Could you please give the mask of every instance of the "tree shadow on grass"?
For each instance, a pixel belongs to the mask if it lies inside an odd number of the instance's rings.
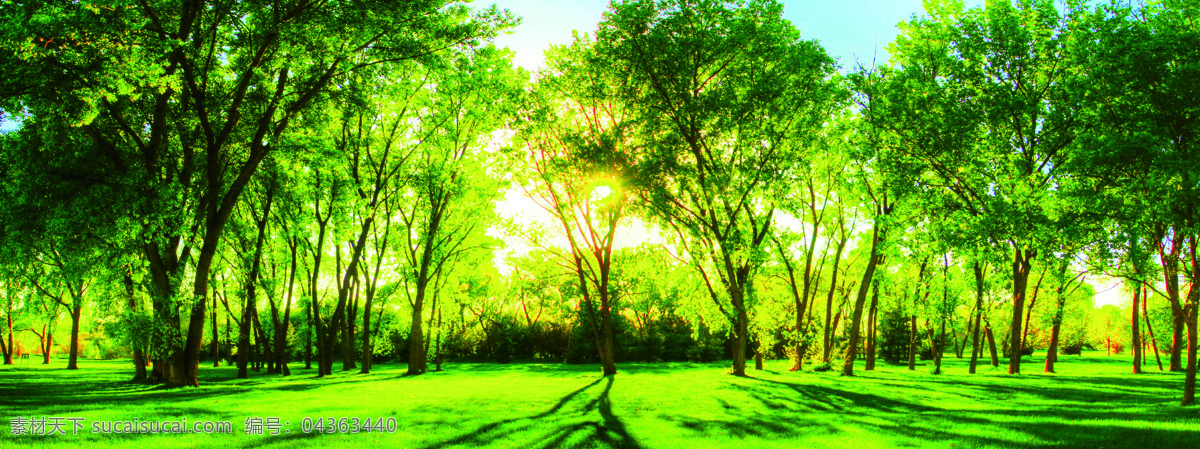
[[[535,447],[546,448],[570,447],[582,444],[601,447],[638,449],[642,447],[628,432],[623,422],[613,413],[610,392],[616,377],[611,375],[597,379],[565,396],[549,409],[539,414],[518,418],[512,418],[486,424],[458,437],[424,446],[428,449],[453,446],[481,446],[519,432],[538,432],[538,428],[558,423],[534,441],[542,442]],[[606,380],[603,391],[596,397],[585,403],[574,413],[564,412],[567,405],[575,401],[587,390],[597,385]],[[584,417],[593,412],[598,412],[601,418],[600,422],[589,420],[571,423],[561,422]],[[526,446],[534,448],[534,443]]]
[[[965,398],[970,406],[985,405],[981,408],[934,407],[885,384],[886,391],[896,392],[896,396],[884,396],[863,392],[862,379],[848,379],[832,386],[784,382],[767,379],[755,379],[751,382],[731,381],[729,385],[747,395],[747,407],[724,407],[728,419],[700,421],[688,418],[667,418],[691,430],[704,433],[725,433],[736,437],[795,438],[837,434],[852,427],[878,437],[881,445],[946,445],[1007,448],[1071,447],[1092,448],[1192,447],[1200,436],[1200,414],[1181,415],[1178,407],[1145,407],[1131,410],[1125,403],[1078,401],[1061,406],[1031,407],[1015,404],[1005,410],[1006,401],[997,397],[990,399],[991,404]],[[944,384],[958,384],[940,379],[921,387],[943,392],[942,400],[953,403],[958,390]],[[1061,390],[1054,386],[1040,386],[1045,390]],[[1041,393],[1052,396],[1063,394],[1049,391]],[[762,407],[770,411],[766,415],[761,412]]]

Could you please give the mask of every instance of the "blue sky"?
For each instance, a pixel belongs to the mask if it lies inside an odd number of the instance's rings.
[[[838,60],[843,69],[853,68],[858,60],[869,66],[873,60],[883,64],[887,57],[885,48],[897,35],[896,24],[923,12],[923,2],[918,0],[780,0],[784,7],[784,18],[792,22],[806,39],[818,39],[829,54]],[[536,0],[476,0],[473,6],[480,7],[495,4],[525,19],[513,34],[497,38],[497,46],[510,48],[516,53],[514,64],[532,70],[541,67],[543,59],[542,52],[552,44],[566,44],[572,40],[572,30],[593,33],[609,4],[608,0],[580,0],[558,1]],[[982,0],[967,0],[967,7],[983,4]]]

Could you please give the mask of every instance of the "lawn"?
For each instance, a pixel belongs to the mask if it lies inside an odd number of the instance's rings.
[[[405,365],[380,365],[374,374],[339,373],[327,379],[315,379],[311,370],[293,368],[293,377],[252,374],[250,379],[234,380],[236,368],[201,369],[201,388],[170,389],[126,382],[133,370],[127,361],[81,361],[79,372],[63,370],[61,361],[48,369],[34,362],[0,367],[0,447],[244,447],[418,447],[596,447],[675,448],[683,447],[830,448],[938,447],[943,448],[1200,448],[1200,408],[1178,407],[1184,377],[1176,373],[1129,374],[1129,357],[1099,354],[1065,357],[1058,363],[1059,374],[1041,374],[1041,357],[1030,358],[1023,376],[1007,376],[1001,368],[983,367],[978,375],[966,375],[966,360],[946,358],[946,374],[933,376],[926,365],[910,372],[905,367],[887,366],[846,379],[833,372],[787,372],[787,361],[772,361],[748,378],[728,376],[726,364],[622,364],[618,375],[601,379],[598,367],[555,364],[449,364],[446,371],[413,377],[403,376]],[[233,434],[140,435],[92,433],[92,422],[134,420],[232,421]],[[305,417],[396,418],[396,431],[325,434],[303,432],[302,423]],[[84,430],[72,435],[38,436],[11,436],[10,419],[20,417],[83,417]],[[284,425],[280,435],[249,435],[244,432],[247,417],[278,417]]]

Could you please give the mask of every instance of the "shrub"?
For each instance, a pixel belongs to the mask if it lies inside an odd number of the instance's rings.
[[[909,317],[905,314],[903,310],[897,307],[886,311],[880,321],[878,354],[886,363],[897,364],[907,363],[908,349],[911,334]]]

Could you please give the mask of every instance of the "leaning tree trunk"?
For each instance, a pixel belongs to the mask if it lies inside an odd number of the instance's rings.
[[[378,246],[373,276],[364,272],[368,280],[368,284],[364,287],[366,298],[363,313],[363,322],[361,331],[362,339],[362,366],[359,374],[369,374],[373,363],[373,355],[371,314],[374,298],[377,291],[383,257],[390,233],[390,221],[385,221],[382,242],[377,241]]]
[[[877,223],[873,226],[872,246],[866,268],[863,275],[855,301],[850,330],[848,337],[849,339],[841,373],[844,376],[854,376],[853,369],[857,353],[862,316],[867,296],[880,256],[878,252],[881,238],[879,224]]]
[[[14,342],[13,333],[13,326],[11,300],[10,298],[7,316],[8,328],[8,343],[6,346],[2,340],[0,340],[0,350],[2,350],[4,358],[4,365],[13,365]]]
[[[46,349],[43,353],[43,364],[50,364],[50,357],[53,346],[53,323],[50,324],[46,331]],[[141,372],[145,375],[145,352],[139,347],[135,349],[135,358],[139,351],[142,355],[142,367]]]
[[[822,362],[829,363],[831,359],[832,349],[833,331],[832,322],[834,293],[837,283],[838,270],[842,254],[849,239],[842,239],[839,242],[835,255],[829,288],[826,299],[826,306],[825,328],[823,334],[823,349]]]
[[[1025,316],[1024,326],[1022,331],[1021,344],[1022,351],[1027,345],[1027,338],[1030,327],[1030,324],[1042,282],[1047,270],[1043,268],[1037,282],[1034,287]]]
[[[1050,347],[1048,348],[1044,368],[1044,373],[1054,373],[1057,360],[1058,350],[1060,340],[1061,324],[1063,320],[1065,304],[1065,293],[1062,285],[1059,285],[1056,290],[1057,300],[1057,306],[1055,314],[1053,318]]]
[[[1044,373],[1055,373],[1054,366],[1057,360],[1058,346],[1060,333],[1061,323],[1055,322],[1052,327],[1051,341],[1047,353],[1044,369]]]
[[[989,324],[985,320],[985,333],[989,347],[991,359],[991,365],[994,367],[998,367],[1000,362],[999,363],[999,358],[993,332],[992,331]]]
[[[1148,315],[1148,297],[1143,299],[1142,304],[1142,314],[1149,334],[1151,346],[1153,348],[1155,355],[1157,364],[1161,372],[1163,368],[1152,325]]]

